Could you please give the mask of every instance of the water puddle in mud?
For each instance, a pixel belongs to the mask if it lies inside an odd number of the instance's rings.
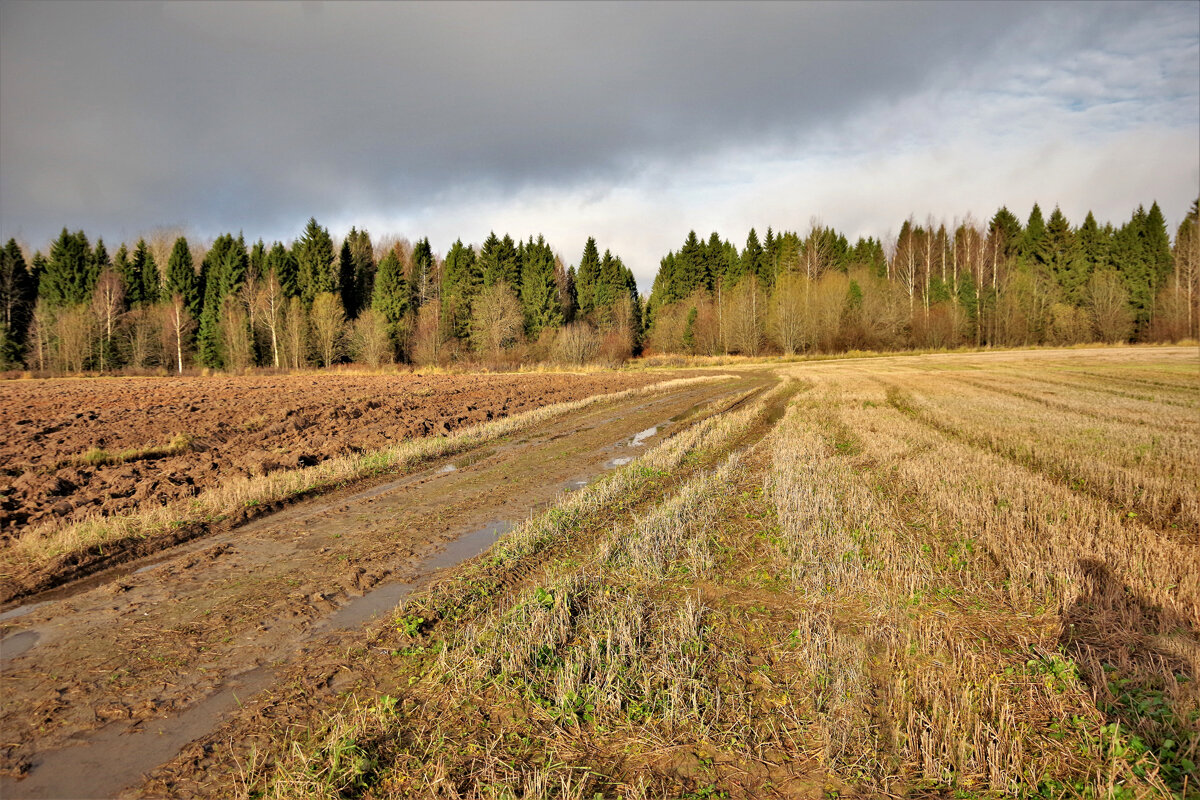
[[[273,670],[259,668],[231,677],[221,690],[200,701],[178,715],[163,719],[148,720],[133,726],[123,723],[106,726],[88,736],[82,744],[46,753],[35,762],[29,774],[19,781],[8,779],[0,780],[0,792],[6,799],[58,797],[83,798],[111,797],[140,779],[142,774],[170,760],[187,744],[212,730],[224,716],[270,685],[274,678]]]
[[[36,645],[41,636],[35,631],[23,631],[6,637],[0,641],[0,661],[12,659],[26,652]]]
[[[658,426],[653,426],[653,427],[646,429],[635,434],[630,443],[629,447],[640,447],[644,445],[646,440],[656,435],[658,431]]]
[[[619,457],[610,460],[604,464],[604,469],[612,469],[629,464],[633,459],[633,457]]]
[[[321,630],[344,630],[358,628],[370,620],[392,611],[407,594],[416,586],[415,582],[394,581],[385,583],[350,601],[339,609],[321,626]],[[468,533],[448,543],[444,549],[431,555],[417,565],[415,569],[422,573],[456,565],[485,551],[515,525],[510,521],[498,520],[489,523],[482,528]]]
[[[439,475],[440,474],[445,474],[457,471],[458,468],[453,464],[447,464],[437,471]]]
[[[42,601],[21,605],[13,608],[0,614],[0,622],[20,617],[30,613],[50,601]]]
[[[563,487],[563,491],[568,492],[578,491],[584,488],[589,484],[589,480],[585,479],[577,479],[567,482]]]

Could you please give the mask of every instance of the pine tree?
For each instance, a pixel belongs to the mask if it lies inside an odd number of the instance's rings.
[[[355,280],[355,266],[350,241],[350,234],[356,235],[356,230],[352,227],[350,232],[344,240],[340,249],[338,260],[338,266],[340,293],[340,298],[346,317],[351,320],[357,317],[359,310],[358,292]]]
[[[263,277],[266,273],[266,250],[264,241],[261,237],[251,248],[249,256],[248,269],[248,277],[257,280]]]
[[[295,245],[294,250],[298,264],[298,274],[299,294],[306,308],[311,306],[313,299],[318,293],[339,291],[336,275],[334,269],[335,254],[332,240],[327,230],[319,225],[314,218],[310,218],[303,234]]]

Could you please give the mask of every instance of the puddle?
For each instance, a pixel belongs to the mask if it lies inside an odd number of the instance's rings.
[[[0,613],[0,621],[4,621],[20,617],[30,613],[45,604],[49,601],[42,601],[21,605]]]
[[[331,615],[320,630],[344,630],[358,628],[368,621],[393,611],[400,601],[415,587],[416,583],[396,581],[381,584],[360,597],[354,598]],[[415,567],[418,571],[425,572],[453,566],[485,551],[515,525],[511,522],[498,520],[489,523],[482,528],[468,533],[448,543],[445,549],[431,555]]]
[[[41,636],[35,631],[24,631],[7,636],[0,643],[0,660],[6,660],[14,658],[26,652],[36,645]]]
[[[457,471],[458,468],[453,464],[447,464],[437,471],[438,474],[445,474]]]
[[[604,466],[605,469],[612,469],[626,465],[633,461],[633,457],[618,457],[606,462]]]
[[[20,780],[0,779],[0,793],[7,799],[57,797],[84,798],[111,797],[140,780],[142,774],[170,760],[186,745],[214,729],[223,717],[269,686],[274,679],[273,671],[259,668],[230,677],[224,688],[174,717],[146,721],[133,729],[124,723],[104,727],[88,736],[82,744],[46,753],[35,762],[27,776]]]
[[[585,479],[575,479],[577,480],[568,481],[563,487],[563,491],[568,492],[578,491],[584,488],[589,484],[589,480]]]
[[[635,434],[629,446],[632,447],[640,447],[644,445],[646,440],[656,435],[658,431],[658,426],[653,426],[653,427],[646,429]]]

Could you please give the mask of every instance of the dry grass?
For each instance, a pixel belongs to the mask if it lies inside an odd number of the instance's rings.
[[[393,626],[375,631],[355,668],[379,674],[380,696],[348,695],[344,707],[278,732],[270,753],[241,754],[247,789],[272,797],[790,797],[835,796],[1148,798],[1195,796],[1200,746],[1200,562],[1194,521],[1195,385],[1177,352],[1122,349],[1077,358],[1048,353],[795,365],[777,370],[795,379],[734,411],[705,420],[521,527],[494,549],[398,608]],[[767,411],[791,396],[783,418]]]

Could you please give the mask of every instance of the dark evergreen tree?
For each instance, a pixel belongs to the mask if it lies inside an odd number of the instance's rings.
[[[332,240],[327,230],[319,225],[314,217],[310,219],[300,239],[296,242],[294,250],[298,264],[299,295],[306,307],[310,307],[314,298],[318,293],[339,291],[337,276],[334,269],[335,254]]]
[[[280,242],[276,241],[266,255],[265,264],[265,269],[275,274],[279,281],[281,290],[286,297],[298,297],[300,293],[299,280],[299,268],[294,252],[286,247]]]
[[[261,237],[251,248],[249,256],[248,267],[248,276],[258,280],[266,274],[266,249],[264,241]]]
[[[597,244],[594,237],[589,237],[586,242],[576,274],[575,285],[578,308],[579,313],[585,316],[591,313],[595,305],[595,284],[600,266],[600,259]]]
[[[15,240],[10,238],[0,253],[0,364],[7,366],[19,364],[24,354],[24,344],[36,297],[36,285],[19,246]]]
[[[763,259],[764,251],[760,243],[755,229],[751,228],[745,245],[740,256],[740,272],[742,276],[751,275],[759,277]]]
[[[93,255],[93,264],[97,276],[106,268],[112,266],[107,250],[102,238],[98,236]]]
[[[1046,250],[1046,227],[1044,218],[1039,205],[1035,202],[1022,236],[1019,257],[1026,267],[1046,266],[1048,261]]]
[[[490,287],[501,281],[505,281],[513,291],[519,293],[520,289],[520,257],[514,242],[507,233],[501,240],[492,232],[482,246],[478,256],[479,264],[485,286]]]
[[[183,299],[184,304],[193,320],[200,316],[202,298],[199,291],[198,278],[189,246],[186,238],[180,237],[175,240],[168,262],[165,289],[165,293],[167,300],[179,294]]]
[[[427,237],[416,242],[413,251],[412,279],[411,278],[414,307],[418,308],[433,298],[434,288],[433,283],[434,277],[435,259],[429,239]]]
[[[1010,260],[1016,257],[1020,251],[1022,244],[1022,228],[1019,221],[1006,207],[1002,206],[993,217],[989,226],[989,235],[998,236],[1003,248],[1003,255],[1006,260]]]
[[[225,365],[225,357],[220,334],[220,322],[222,307],[225,299],[235,294],[243,286],[249,263],[243,237],[239,235],[236,239],[230,233],[218,237],[204,259],[203,270],[205,277],[204,297],[199,321],[198,340],[200,362],[206,366],[219,368]]]
[[[90,300],[97,275],[94,268],[93,255],[86,236],[82,231],[72,234],[64,227],[60,235],[51,246],[49,257],[39,281],[39,295],[52,307],[67,307],[83,304]]]
[[[126,308],[131,307],[130,287],[136,285],[140,288],[140,284],[133,269],[133,265],[130,260],[127,246],[123,242],[115,254],[113,266],[115,272],[121,279],[125,293],[123,302]]]
[[[128,302],[131,307],[138,307],[149,306],[159,301],[161,281],[158,269],[152,254],[144,240],[139,238],[131,260],[131,282],[126,282],[126,291],[129,298]]]
[[[1043,250],[1050,271],[1061,290],[1063,298],[1069,302],[1079,304],[1088,278],[1087,265],[1083,258],[1075,235],[1062,211],[1056,206],[1047,224]]]
[[[564,316],[557,285],[554,253],[540,234],[536,241],[532,238],[521,248],[522,266],[520,297],[526,332],[531,340],[536,340],[544,329],[557,327],[563,324]]]
[[[390,249],[380,261],[374,279],[374,286],[371,303],[372,309],[383,315],[387,322],[389,334],[395,346],[402,323],[410,309],[410,287],[404,273],[404,268],[394,249]]]
[[[447,334],[465,340],[469,334],[470,312],[471,303],[483,284],[483,277],[473,248],[464,244],[459,239],[451,247],[445,258],[442,279],[441,296],[443,325]]]

